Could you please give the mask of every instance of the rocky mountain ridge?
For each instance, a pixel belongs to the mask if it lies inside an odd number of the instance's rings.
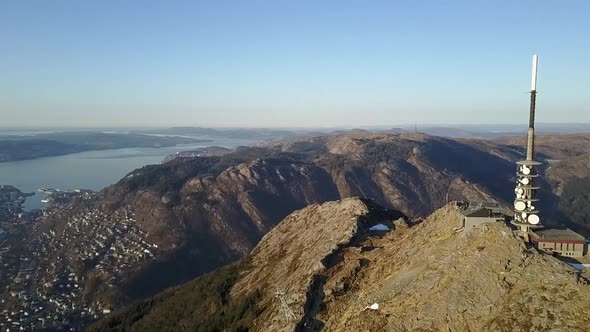
[[[385,209],[370,201],[350,197],[341,201],[313,205],[293,213],[266,235],[247,258],[240,263],[217,271],[114,314],[91,327],[90,331],[124,330],[135,331],[149,329],[181,331],[215,327],[221,330],[280,331],[434,331],[547,331],[551,330],[584,331],[590,320],[584,313],[590,302],[589,276],[578,272],[561,261],[531,249],[504,223],[491,223],[468,232],[457,230],[459,210],[452,204],[438,210],[425,220],[410,221],[397,211]],[[203,298],[204,286],[217,278],[224,280],[222,291]],[[205,302],[216,301],[215,312],[207,305],[183,307],[181,312],[175,307],[192,298],[200,298]],[[387,224],[393,231],[370,231],[375,224]],[[219,295],[226,300],[220,303],[215,300]],[[232,278],[224,278],[230,271]],[[233,314],[238,306],[240,314]]]
[[[370,197],[385,206],[395,207],[411,216],[424,216],[449,200],[466,198],[485,200],[510,195],[509,180],[499,177],[497,170],[511,171],[513,167],[509,161],[451,140],[420,135],[353,134],[340,136],[320,137],[268,148],[243,148],[222,157],[196,158],[184,158],[161,165],[147,167],[134,171],[114,186],[105,190],[99,203],[102,210],[113,211],[127,207],[134,211],[138,226],[147,233],[148,239],[171,253],[169,261],[177,260],[179,253],[193,252],[180,255],[193,262],[205,261],[210,252],[216,252],[220,262],[228,262],[242,256],[254,247],[261,237],[289,213],[313,203],[354,196]],[[479,169],[471,169],[470,165],[483,158],[488,166]],[[174,282],[185,281],[201,272],[196,271]]]

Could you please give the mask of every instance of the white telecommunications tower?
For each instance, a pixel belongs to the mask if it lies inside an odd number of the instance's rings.
[[[537,194],[539,177],[538,168],[542,163],[534,160],[535,139],[534,126],[536,95],[537,71],[538,55],[533,55],[532,75],[530,97],[530,109],[528,135],[526,153],[526,160],[517,161],[517,178],[515,191],[514,212],[514,217],[513,224],[520,228],[523,233],[527,233],[532,228],[541,226],[536,205],[539,200]]]

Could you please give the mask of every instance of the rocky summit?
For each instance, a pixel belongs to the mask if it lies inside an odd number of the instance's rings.
[[[349,290],[343,294],[328,296],[323,301],[324,307],[315,318],[317,326],[322,326],[329,331],[373,331],[378,330],[401,331],[508,331],[585,330],[590,319],[582,313],[590,303],[588,279],[561,261],[531,249],[503,223],[488,224],[468,232],[455,230],[459,216],[455,206],[449,205],[437,211],[421,223],[408,228],[401,227],[379,239],[369,239],[359,246],[379,249],[360,256],[356,247],[348,248],[343,254],[343,261],[324,272],[327,277],[337,276],[347,268],[348,262],[361,259],[368,261],[367,266],[356,276]],[[373,303],[379,304],[379,310],[364,310]],[[333,289],[324,286],[324,294],[334,294]]]
[[[552,257],[532,249],[504,223],[488,223],[467,232],[457,228],[459,213],[456,205],[452,203],[436,211],[426,219],[410,219],[397,211],[384,208],[368,200],[351,198],[338,201],[312,205],[291,214],[263,238],[250,255],[240,261],[117,312],[91,327],[90,331],[128,330],[221,331],[416,331],[586,331],[590,318],[585,313],[590,304],[589,276]]]

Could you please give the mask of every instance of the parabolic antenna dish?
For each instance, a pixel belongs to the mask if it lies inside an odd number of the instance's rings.
[[[535,225],[539,223],[540,221],[540,219],[538,215],[532,214],[533,215],[529,215],[527,220],[528,220],[529,223]]]
[[[516,210],[521,211],[522,211],[526,208],[526,204],[523,202],[519,201],[514,204]]]
[[[530,174],[531,170],[527,167],[523,167],[522,172],[524,172],[522,173],[526,175]]]

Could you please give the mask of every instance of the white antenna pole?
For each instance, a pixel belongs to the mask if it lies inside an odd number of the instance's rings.
[[[531,88],[530,110],[529,119],[529,124],[527,146],[527,160],[533,160],[534,154],[534,140],[535,136],[534,131],[535,109],[536,99],[536,94],[537,72],[538,56],[535,54],[533,57],[532,69]]]
[[[531,91],[536,91],[537,76],[537,72],[538,56],[536,53],[533,57],[532,74],[531,87]]]

